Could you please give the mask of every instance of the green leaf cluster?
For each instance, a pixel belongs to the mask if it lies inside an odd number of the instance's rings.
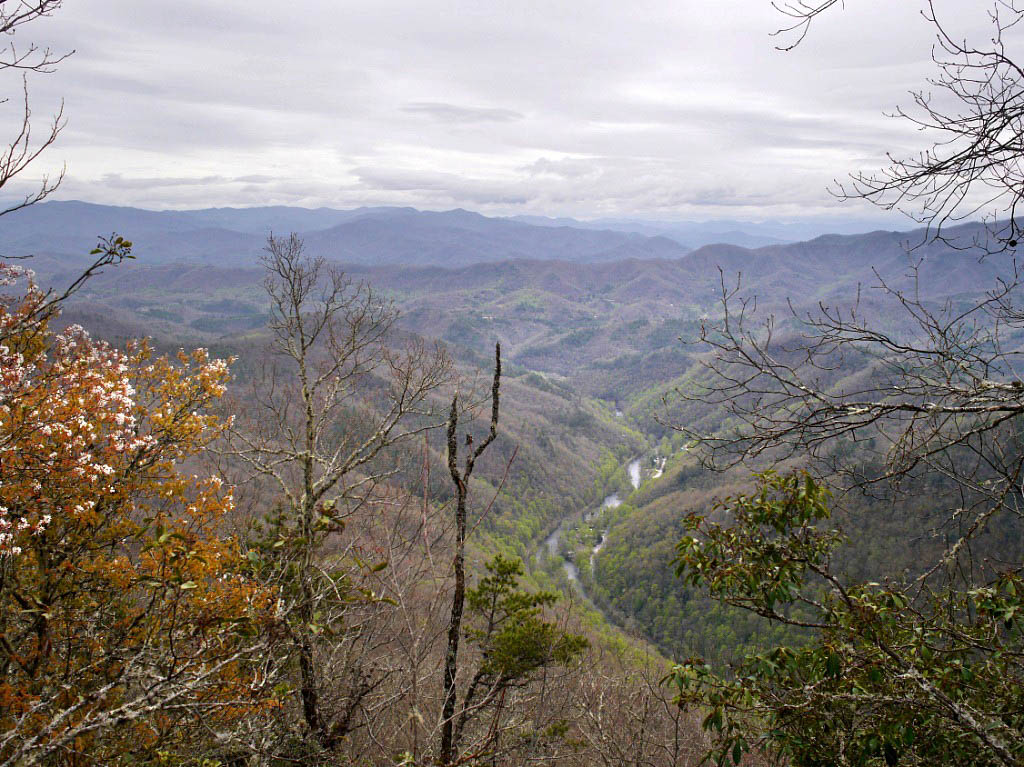
[[[822,528],[828,517],[827,492],[807,475],[761,474],[757,493],[722,502],[712,516],[691,515],[677,550],[677,573],[689,583],[707,588],[713,598],[774,620],[812,631],[812,639],[802,646],[785,645],[749,655],[729,668],[718,669],[698,658],[677,665],[670,676],[682,704],[697,705],[707,712],[703,724],[714,742],[707,758],[718,764],[739,764],[747,751],[763,751],[795,767],[839,764],[863,767],[902,765],[1015,765],[1024,761],[1024,638],[1020,616],[1024,586],[1020,573],[1007,569],[981,588],[932,587],[920,582],[911,586],[844,582],[830,567],[830,552],[842,539],[837,531]]]

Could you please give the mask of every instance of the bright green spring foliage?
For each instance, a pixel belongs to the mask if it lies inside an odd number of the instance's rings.
[[[700,706],[708,712],[703,724],[714,744],[706,759],[719,764],[739,764],[746,752],[759,751],[793,767],[901,765],[1024,765],[1024,646],[1021,619],[1024,608],[1024,580],[1017,569],[994,571],[988,584],[958,588],[952,579],[939,588],[919,580],[904,586],[846,582],[830,568],[830,555],[843,536],[828,527],[828,492],[804,474],[782,476],[771,472],[759,476],[758,492],[722,501],[709,516],[690,515],[685,522],[689,533],[677,544],[677,574],[690,584],[706,587],[713,598],[807,631],[808,641],[749,656],[728,670],[716,670],[698,658],[677,665],[671,674],[681,703]]]

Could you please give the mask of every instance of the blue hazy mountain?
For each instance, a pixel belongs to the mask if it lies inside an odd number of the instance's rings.
[[[458,266],[515,259],[558,260],[580,263],[606,262],[630,258],[679,258],[689,249],[670,238],[639,233],[564,226],[538,226],[505,218],[492,218],[460,209],[442,212],[388,207],[345,210],[278,207],[252,208],[218,208],[183,211],[155,211],[68,201],[42,203],[0,218],[0,254],[10,256],[35,255],[38,269],[55,260],[61,264],[82,257],[100,237],[116,232],[136,243],[135,256],[152,263],[176,261],[238,266],[253,265],[261,253],[268,233],[300,232],[305,238],[308,252],[353,264]]]
[[[698,248],[706,245],[721,244],[752,248],[809,240],[824,234],[841,234],[854,235],[883,229],[906,228],[906,218],[893,216],[869,218],[843,217],[819,217],[788,221],[766,221],[760,222],[727,220],[705,221],[665,221],[629,218],[605,218],[583,221],[570,218],[550,218],[539,216],[518,216],[514,219],[537,226],[568,226],[578,228],[603,229],[666,237],[691,248]]]

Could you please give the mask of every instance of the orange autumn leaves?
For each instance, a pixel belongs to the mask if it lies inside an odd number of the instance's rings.
[[[270,619],[274,595],[250,579],[237,540],[224,534],[224,517],[232,510],[231,492],[215,477],[197,477],[182,468],[224,428],[208,408],[225,390],[229,366],[200,350],[173,360],[156,357],[144,342],[119,352],[75,327],[54,335],[32,311],[42,296],[24,271],[0,263],[0,287],[28,281],[21,294],[0,303],[0,764],[30,764],[54,754],[139,754],[147,749],[172,746],[192,722],[204,717],[207,724],[242,714],[261,704],[262,693],[256,661],[261,625]]]

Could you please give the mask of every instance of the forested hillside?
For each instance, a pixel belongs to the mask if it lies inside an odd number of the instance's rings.
[[[930,85],[894,114],[933,143],[901,152],[880,144],[860,102],[922,63],[874,19],[886,61],[864,66],[842,59],[843,87],[819,93],[835,74],[835,50],[785,71],[744,62],[750,7],[726,0],[713,9],[587,7],[357,7],[311,2],[301,8],[135,4],[123,30],[109,21],[128,6],[105,0],[84,11],[58,0],[0,3],[0,371],[0,767],[701,767],[1022,767],[1024,752],[1024,276],[1020,273],[1024,83],[1018,55],[1024,7],[1001,0],[976,20],[935,0],[922,0],[918,22],[933,38]],[[768,3],[780,56],[807,49],[844,3]],[[832,158],[877,156],[888,165],[835,182],[826,204],[806,188]],[[37,103],[54,97],[51,80],[72,91],[40,122]],[[898,210],[912,219],[900,232],[869,226]],[[65,138],[75,162],[39,167]],[[61,78],[79,44],[84,74]],[[69,127],[65,105],[84,111],[81,127]],[[73,200],[85,188],[114,206]],[[829,26],[826,48],[846,46]]]
[[[779,316],[780,346],[798,336],[800,318],[824,302],[913,334],[913,319],[875,290],[858,290],[858,286],[885,284],[895,292],[913,286],[926,305],[970,307],[983,300],[988,286],[1013,277],[1013,256],[999,253],[982,260],[961,248],[986,231],[975,224],[949,231],[949,242],[934,242],[907,255],[907,246],[924,238],[920,231],[825,237],[809,242],[751,250],[713,245],[675,259],[586,265],[555,261],[516,261],[456,268],[340,266],[353,280],[364,281],[393,302],[405,333],[446,342],[464,374],[486,369],[488,343],[501,341],[507,363],[505,428],[481,469],[480,495],[496,500],[478,531],[480,552],[501,551],[529,562],[547,533],[619,490],[625,504],[581,532],[580,547],[602,534],[607,540],[591,567],[580,567],[588,595],[613,623],[653,642],[672,658],[698,653],[731,658],[786,634],[756,618],[716,606],[674,577],[672,564],[685,513],[709,507],[717,499],[751,486],[750,471],[770,462],[750,463],[721,476],[701,468],[691,440],[673,427],[708,433],[729,427],[723,409],[684,395],[704,389],[709,380],[699,339],[702,323],[721,314],[722,288],[758,298],[762,314]],[[65,309],[66,316],[114,340],[148,334],[171,350],[186,339],[238,358],[234,385],[244,391],[261,346],[267,306],[258,267],[231,270],[198,264],[152,265],[131,263],[92,279]],[[915,531],[930,528],[927,499],[894,508],[893,498],[844,498],[844,530],[858,543],[841,556],[853,578],[874,578],[911,569],[935,547]],[[630,495],[624,465],[637,456],[650,465],[665,458],[664,474]],[[439,501],[446,498],[442,435],[435,434],[429,446],[430,472]],[[872,363],[850,354],[844,365],[818,380],[839,390]],[[1020,342],[1019,331],[1007,327],[1000,341],[1010,351]],[[514,452],[514,467],[496,495],[497,486]],[[417,469],[408,481],[411,488],[422,481]],[[542,581],[561,578],[557,566]],[[610,459],[618,474],[599,468]],[[858,461],[856,447],[847,460]]]

